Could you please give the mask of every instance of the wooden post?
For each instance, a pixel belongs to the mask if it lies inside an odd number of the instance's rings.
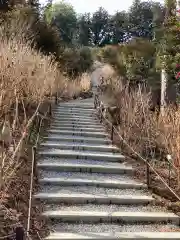
[[[15,240],[24,240],[25,234],[24,233],[24,229],[21,227],[17,227],[15,231]]]
[[[150,187],[150,172],[149,163],[149,159],[147,159],[146,168],[147,184],[148,188]]]
[[[55,99],[55,103],[57,106],[58,102],[58,93],[56,93]]]
[[[112,123],[111,135],[111,139],[113,143],[114,135],[114,127]]]
[[[52,116],[52,106],[50,101],[49,110],[49,116]]]
[[[3,184],[4,186],[3,181],[3,161],[5,148],[4,147],[4,141],[2,141],[2,147],[1,152],[2,150],[1,154],[0,158],[1,157],[0,165],[1,163],[0,168],[0,191],[4,190],[3,189]]]
[[[33,171],[35,176],[36,176],[36,166],[37,164],[36,159],[37,161],[36,156],[36,150],[37,152],[36,146],[33,146],[32,151],[33,167],[34,167]]]

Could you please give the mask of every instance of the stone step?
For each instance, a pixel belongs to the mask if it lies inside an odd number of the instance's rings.
[[[79,104],[80,105],[74,104],[67,104],[65,105],[60,105],[62,106],[55,108],[58,110],[63,110],[63,108],[70,109],[74,109],[85,110],[83,109],[87,110],[86,109],[90,111],[94,111],[94,106],[91,104],[83,105],[82,103],[81,105]]]
[[[39,155],[44,156],[63,158],[73,159],[94,160],[100,160],[114,162],[119,162],[125,160],[125,157],[122,155],[118,153],[110,153],[92,152],[88,151],[84,152],[85,151],[65,150],[53,149],[51,150],[44,150],[39,152]]]
[[[45,211],[42,215],[47,218],[59,220],[65,222],[75,222],[92,223],[107,222],[109,223],[114,222],[118,222],[130,224],[136,223],[159,223],[163,222],[164,223],[168,223],[170,222],[174,224],[179,225],[179,217],[173,213],[159,212],[128,212],[124,211],[118,212],[108,212],[108,208],[107,207],[107,211],[103,212],[97,211],[73,211],[53,210]]]
[[[68,119],[66,120],[63,119],[59,120],[55,120],[51,123],[58,125],[57,124],[60,126],[64,126],[66,124],[77,125],[81,125],[83,127],[87,126],[91,126],[95,125],[98,126],[102,126],[98,120],[94,121],[96,120],[90,121],[85,121],[81,119],[80,121],[72,120]]]
[[[63,135],[78,136],[84,136],[91,137],[100,138],[107,137],[110,135],[104,132],[99,132],[83,131],[76,131],[78,130],[74,131],[76,130],[72,131],[64,130],[53,129],[49,129],[48,132],[52,134]]]
[[[107,174],[101,173],[97,173],[77,172],[70,172],[52,171],[51,169],[51,171],[40,169],[39,170],[39,178],[42,179],[49,179],[53,178],[58,179],[65,179],[73,182],[73,180],[78,179],[81,181],[90,181],[97,182],[95,181],[102,182],[103,182],[103,184],[106,184],[107,181],[107,186],[101,186],[104,187],[108,187],[108,183],[119,183],[123,182],[135,184],[135,183],[138,184],[142,185],[142,189],[146,189],[146,185],[143,185],[143,184],[135,181],[129,173],[129,175],[125,174],[115,174],[109,173],[111,174],[105,173]],[[115,187],[118,188],[122,188],[120,187]],[[113,188],[112,186],[111,184],[111,188]],[[141,188],[141,187],[139,187],[140,190]],[[138,190],[138,187],[136,187],[137,188]]]
[[[97,120],[99,119],[97,115],[97,113],[92,114],[88,114],[84,113],[85,114],[78,113],[80,114],[75,113],[77,114],[72,113],[68,113],[60,114],[62,113],[56,114],[58,113],[54,114],[53,112],[53,118],[58,119],[64,118],[68,119],[66,118],[70,118],[83,119],[81,120],[85,119],[90,120],[94,119]]]
[[[72,125],[66,126],[53,126],[52,124],[51,129],[56,130],[61,130],[76,131],[80,131],[95,132],[99,132],[99,131],[103,132],[106,130],[102,127],[98,127],[96,128],[90,127],[85,127],[79,126],[73,127]]]
[[[147,185],[133,181],[115,181],[103,180],[105,181],[100,180],[96,180],[86,179],[76,178],[68,179],[64,177],[55,178],[43,178],[39,179],[39,183],[47,185],[51,185],[70,186],[90,186],[103,187],[110,188],[129,189],[146,189],[147,187]]]
[[[68,113],[70,114],[66,113],[57,113],[55,114],[54,112],[53,117],[54,118],[62,118],[60,119],[67,118],[65,119],[69,118],[82,119],[80,118],[85,119],[91,119],[89,120],[93,119],[97,119],[97,117],[94,113],[94,115],[90,114],[83,114],[79,113],[81,114]]]
[[[123,192],[128,192],[126,191],[121,190],[122,194],[118,196],[118,195],[114,194],[114,195],[106,193],[96,194],[90,193],[93,192],[90,188],[86,190],[89,190],[89,193],[83,193],[83,191],[79,191],[82,189],[78,189],[76,192],[77,186],[73,191],[73,187],[67,188],[69,187],[64,187],[63,189],[59,188],[59,189],[53,192],[48,192],[48,189],[42,189],[47,191],[41,192],[35,195],[34,194],[34,198],[42,200],[45,200],[46,202],[55,203],[61,203],[82,204],[90,203],[101,204],[121,204],[125,205],[134,204],[142,204],[140,205],[147,204],[154,200],[151,196],[143,195],[137,195],[137,193],[131,189],[132,193],[134,192],[133,196],[132,194],[131,196],[130,191],[129,189],[129,195],[123,195]],[[98,189],[101,191],[102,187]],[[116,190],[115,193],[119,191],[116,191],[121,189],[119,189]]]
[[[115,236],[115,233],[122,232],[129,233],[140,232],[138,233],[155,232],[171,232],[171,233],[179,230],[177,225],[169,224],[127,224],[109,223],[83,224],[79,223],[75,224],[64,223],[60,222],[62,223],[53,223],[49,225],[52,226],[54,233],[60,233],[67,232],[81,234],[90,233],[95,234],[101,233],[105,233],[112,237]]]
[[[110,145],[101,145],[85,144],[79,143],[80,144],[73,143],[64,142],[66,143],[47,142],[44,142],[46,143],[41,143],[40,147],[51,149],[55,148],[65,150],[85,151],[96,151],[97,153],[98,149],[100,152],[107,152],[116,153],[120,151],[116,146]]]
[[[115,240],[119,239],[122,240],[132,240],[136,239],[153,240],[180,240],[180,232],[115,232],[111,233],[103,232],[88,232],[80,233],[82,232],[76,233],[76,231],[74,232],[55,232],[57,233],[52,232],[47,238],[44,239],[49,240],[72,240],[76,239],[77,240],[95,239],[102,240],[102,239]]]
[[[93,124],[91,123],[95,124],[98,123],[96,124],[100,124],[100,121],[95,119],[82,119],[84,118],[75,119],[65,118],[67,119],[63,118],[65,119],[58,118],[60,119],[54,119],[53,123],[57,123],[61,124],[66,123],[76,123],[81,124],[83,125],[84,123],[89,124]]]
[[[111,140],[106,138],[97,138],[89,137],[75,136],[59,135],[48,135],[48,137],[44,137],[44,140],[52,141],[56,141],[59,142],[57,141],[65,142],[63,141],[69,142],[84,143],[101,144],[111,144]]]
[[[37,164],[37,167],[41,169],[46,169],[50,170],[68,172],[68,171],[75,172],[103,173],[112,173],[114,174],[119,173],[130,174],[133,172],[133,168],[125,165],[123,164],[118,164],[117,166],[108,164],[109,163],[103,164],[95,164],[91,163],[87,164],[83,163],[75,163],[75,161],[68,162],[70,163],[65,162],[65,160],[59,161],[54,162],[56,161],[48,160],[50,161],[42,161]],[[83,161],[81,160],[80,160],[81,162]]]
[[[71,108],[66,108],[65,107],[61,108],[57,109],[57,108],[53,110],[53,113],[57,114],[62,113],[68,113],[83,114],[95,114],[96,112],[96,110],[94,109],[87,109]]]
[[[55,115],[57,114],[53,115],[53,119],[58,120],[56,119],[61,120],[61,119],[64,120],[69,120],[67,119],[71,120],[75,120],[80,121],[78,120],[87,121],[99,121],[98,117],[96,116],[85,116],[83,115],[79,116],[71,114],[72,115]]]
[[[88,175],[86,179],[81,178],[77,178],[57,177],[46,177],[39,179],[39,183],[42,184],[47,185],[45,184],[50,185],[71,186],[92,186],[109,188],[128,189],[147,189],[147,185],[142,183],[139,183],[134,180],[131,180],[131,181],[127,179],[126,181],[120,180],[109,180],[103,179],[105,180],[88,179]]]
[[[62,111],[64,112],[58,112],[54,113],[53,111],[53,117],[73,117],[71,116],[75,117],[80,118],[78,117],[85,118],[83,117],[88,118],[95,118],[93,117],[97,118],[97,114],[96,112],[92,113],[93,112],[88,113],[84,113],[78,112],[80,113],[76,112],[66,112]]]
[[[127,213],[134,212],[164,212],[162,211],[167,212],[164,207],[159,207],[155,206],[151,203],[139,204],[109,204],[103,203],[99,204],[93,203],[77,203],[79,204],[71,203],[57,203],[59,202],[52,203],[44,201],[42,202],[46,203],[44,207],[44,211],[52,211],[50,210],[57,211],[69,211],[84,212],[82,211],[89,212],[107,212],[107,210],[109,214],[116,212],[129,212]],[[94,225],[94,224],[90,222],[91,223],[83,223],[86,224],[90,224]],[[113,224],[119,224],[117,222]],[[98,224],[100,225],[101,223],[99,222]],[[106,224],[109,225],[109,224],[110,223]],[[89,229],[86,230],[89,231]]]
[[[93,109],[92,106],[84,106],[86,107],[80,106],[72,106],[68,105],[70,106],[63,106],[59,108],[54,109],[53,112],[76,112],[85,113],[89,113],[96,112],[96,110],[93,106]]]
[[[99,130],[103,129],[104,131],[104,126],[103,128],[102,124],[98,123],[99,124],[93,123],[90,124],[86,123],[82,123],[84,124],[80,123],[76,122],[77,123],[67,123],[65,122],[62,124],[58,122],[52,122],[51,125],[53,127],[68,127],[81,128],[85,127],[85,128],[89,127],[87,128],[99,129]]]

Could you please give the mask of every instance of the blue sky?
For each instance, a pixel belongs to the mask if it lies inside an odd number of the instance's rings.
[[[93,12],[95,11],[101,6],[108,10],[111,14],[118,10],[128,10],[128,9],[131,5],[133,1],[134,0],[65,0],[70,3],[75,7],[76,12],[80,13],[89,12]],[[166,0],[159,0],[159,2],[163,3]],[[40,0],[40,2],[44,3],[46,1],[44,0]],[[53,2],[57,2],[59,0],[53,0]]]

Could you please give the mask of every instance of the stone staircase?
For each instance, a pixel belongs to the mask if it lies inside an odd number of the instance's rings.
[[[103,239],[113,240],[118,239],[176,239],[180,240],[179,223],[179,217],[154,204],[154,199],[148,191],[146,185],[138,182],[133,179],[133,168],[126,163],[126,158],[119,153],[119,149],[111,144],[110,139],[103,126],[96,117],[96,112],[93,107],[93,99],[88,99],[84,100],[76,100],[65,103],[61,103],[54,112],[54,119],[49,130],[44,142],[40,146],[39,153],[39,158],[37,166],[39,171],[39,182],[41,190],[33,197],[44,202],[45,206],[45,210],[43,214],[48,220],[51,231],[49,236],[45,238],[46,240]]]

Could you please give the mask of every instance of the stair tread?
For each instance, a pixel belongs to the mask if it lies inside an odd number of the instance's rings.
[[[70,130],[61,130],[55,129],[51,129],[47,131],[49,132],[59,134],[63,133],[74,134],[74,135],[79,134],[89,134],[97,136],[95,135],[101,135],[107,137],[108,137],[109,134],[106,133],[101,131],[101,132],[84,131]]]
[[[46,238],[44,239],[50,240],[67,239],[71,240],[72,239],[80,239],[78,240],[85,239],[112,239],[110,240],[117,239],[138,239],[138,240],[142,238],[143,239],[162,239],[160,240],[169,239],[167,240],[173,239],[171,240],[176,239],[174,240],[180,239],[180,232],[121,232],[109,233],[103,232],[101,233],[97,232],[93,232],[77,233],[73,232],[65,233],[61,232],[59,233],[52,233]]]
[[[106,174],[106,175],[102,173],[91,173],[73,172],[64,172],[54,171],[40,170],[40,177],[43,178],[60,178],[58,177],[64,178],[68,180],[72,180],[76,178],[78,178],[84,180],[89,179],[87,180],[104,181],[125,181],[134,182],[134,181],[131,177],[131,176],[120,174]]]
[[[108,205],[104,203],[100,204],[90,203],[68,203],[68,204],[57,202],[56,204],[48,202],[47,203],[44,209],[46,211],[73,211],[80,212],[84,211],[97,212],[107,212],[107,210],[109,214],[116,212],[162,212],[167,212],[166,208],[165,207],[161,207],[154,205],[151,203],[145,204],[147,205],[141,204],[143,205],[132,204],[128,205],[113,203]],[[92,223],[87,223],[90,224]]]
[[[44,150],[39,152],[39,155],[50,155],[48,156],[55,155],[59,156],[63,155],[72,156],[78,155],[79,156],[83,156],[85,157],[87,156],[94,157],[92,156],[97,157],[95,156],[100,157],[108,157],[112,159],[116,158],[117,159],[124,159],[125,157],[121,154],[117,153],[113,153],[93,152],[89,151],[88,153],[88,151],[84,152],[85,151],[69,150],[65,150],[53,149],[51,150]]]
[[[83,147],[81,148],[86,147],[95,148],[104,150],[105,149],[115,150],[119,150],[116,146],[110,145],[103,145],[101,144],[97,145],[93,144],[77,143],[71,143],[65,142],[67,143],[60,143],[54,142],[50,141],[52,142],[47,142],[41,143],[41,146],[59,147],[63,146],[76,147]]]
[[[104,169],[119,169],[132,170],[134,169],[130,166],[126,166],[128,165],[118,163],[116,164],[112,162],[107,162],[105,166],[103,163],[103,161],[99,161],[91,160],[93,161],[87,160],[79,160],[77,159],[73,160],[61,159],[55,160],[52,158],[47,158],[49,159],[44,159],[38,162],[37,166],[44,166],[42,165],[51,166],[68,166],[77,167],[86,168],[90,168],[94,167]]]
[[[62,183],[68,182],[72,184],[72,185],[75,184],[81,183],[88,184],[93,183],[99,185],[108,184],[117,187],[123,185],[126,187],[131,186],[129,187],[134,187],[138,186],[144,188],[145,188],[148,186],[142,183],[139,183],[134,180],[129,180],[129,179],[125,181],[121,180],[115,180],[109,179],[111,180],[105,180],[107,179],[102,180],[88,179],[88,177],[87,175],[87,179],[79,178],[71,178],[67,179],[67,177],[48,177],[39,179],[39,181],[40,183],[45,182],[50,184],[51,183],[59,183],[64,184]]]
[[[107,138],[103,137],[105,138],[98,138],[98,139],[94,137],[95,138],[91,137],[77,136],[69,136],[61,134],[58,135],[58,136],[51,134],[50,134],[46,137],[43,138],[46,139],[63,139],[63,140],[67,139],[74,140],[72,139],[76,140],[89,141],[98,142],[96,141],[101,142],[106,142],[111,143],[111,140]]]
[[[64,186],[62,185],[58,186],[46,185],[48,186],[44,186],[41,188],[43,193],[41,194],[49,195],[49,196],[53,195],[58,197],[62,194],[81,195],[92,197],[96,197],[97,198],[102,196],[107,197],[112,196],[122,199],[120,198],[128,197],[132,198],[141,197],[143,198],[150,197],[150,195],[149,193],[147,197],[147,189],[138,189],[140,190],[134,189],[127,189],[109,188],[92,186],[86,187],[88,186]]]
[[[67,210],[69,211],[61,210],[48,210],[50,211],[46,211],[42,214],[45,216],[57,216],[61,217],[65,216],[74,217],[72,216],[83,217],[105,217],[109,219],[112,218],[124,220],[128,220],[128,219],[132,218],[135,220],[139,220],[136,218],[141,218],[142,220],[147,217],[150,221],[151,219],[152,218],[158,218],[159,220],[166,221],[175,220],[179,221],[179,217],[176,214],[168,212],[144,212],[140,211],[135,212],[129,211],[116,212],[116,211],[111,212],[105,211],[104,212],[98,211],[73,211]]]
[[[82,234],[86,233],[87,232],[102,233],[113,234],[117,232],[160,232],[164,231],[166,232],[177,231],[179,230],[178,226],[171,224],[125,224],[117,223],[119,224],[113,223],[103,223],[89,224],[73,223],[65,223],[59,222],[61,223],[53,223],[53,227],[54,233],[63,232],[67,232],[65,233],[71,232]]]

